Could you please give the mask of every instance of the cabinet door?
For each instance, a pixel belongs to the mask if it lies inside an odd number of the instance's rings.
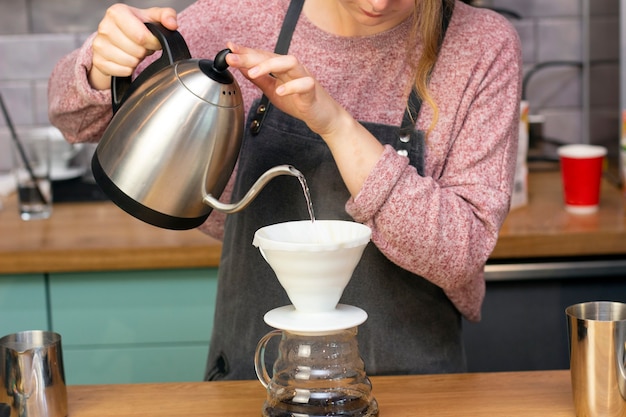
[[[569,369],[569,351],[566,314],[565,309],[569,306],[580,302],[605,300],[626,302],[626,281],[624,276],[614,277],[589,276],[566,279],[532,279],[512,281],[488,281],[481,323],[464,323],[464,337],[468,362],[468,371],[473,372],[491,372]]]
[[[217,269],[189,269],[180,270],[136,271],[52,274],[50,278],[51,320],[53,330],[62,334],[67,381],[71,384],[155,382],[197,380],[202,378],[212,328],[217,278]]]
[[[22,331],[31,330],[48,330],[47,309],[45,278],[44,274],[17,274],[15,275],[0,275],[0,336]]]
[[[135,345],[120,345],[93,347],[71,346],[63,348],[65,373],[68,384],[78,385],[91,384],[107,384],[132,383],[202,381],[204,375],[208,346],[206,341],[198,344],[185,343],[181,344]]]

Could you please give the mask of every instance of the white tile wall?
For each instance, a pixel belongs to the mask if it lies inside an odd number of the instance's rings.
[[[490,0],[493,7],[515,10],[518,13],[525,19],[539,18],[560,17],[571,17],[576,18],[580,16],[582,12],[582,5],[580,0],[552,0],[548,1],[544,0]]]
[[[80,39],[76,34],[38,34],[36,35],[12,35],[0,36],[0,64],[0,87],[5,101],[9,104],[13,120],[16,125],[36,125],[47,124],[47,98],[42,92],[46,89],[48,77],[56,61],[79,45]],[[5,126],[4,120],[1,120],[0,126]]]
[[[551,61],[579,62],[581,66],[585,55],[584,43],[589,41],[590,59],[594,61],[604,61],[603,65],[593,64],[590,76],[592,113],[606,112],[607,106],[614,106],[613,116],[604,116],[597,120],[591,120],[588,128],[590,139],[585,133],[583,121],[583,110],[585,101],[582,69],[567,65],[547,68],[539,71],[530,78],[526,87],[526,97],[530,103],[531,114],[543,114],[546,120],[543,130],[546,136],[564,142],[594,141],[594,136],[604,137],[608,134],[617,138],[618,99],[616,82],[619,69],[617,62],[619,36],[619,0],[490,0],[490,6],[496,8],[511,9],[523,17],[514,23],[522,41],[525,70],[529,71],[534,65]],[[591,15],[588,32],[584,24],[584,13]]]

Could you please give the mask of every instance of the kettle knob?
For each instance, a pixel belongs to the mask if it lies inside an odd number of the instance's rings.
[[[232,74],[227,70],[229,66],[225,59],[228,54],[232,52],[230,49],[225,49],[217,53],[214,60],[205,59],[201,59],[198,64],[201,71],[212,80],[221,84],[232,84],[234,81]]]
[[[227,63],[226,62],[226,57],[229,53],[233,52],[229,49],[225,49],[217,53],[213,62],[213,68],[218,72],[223,72],[229,67]]]

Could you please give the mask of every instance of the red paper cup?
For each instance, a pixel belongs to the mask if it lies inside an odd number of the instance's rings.
[[[601,178],[603,169],[603,161],[607,152],[606,148],[600,146],[581,144],[559,146],[558,153],[560,159],[565,205],[566,211],[576,214],[589,214],[597,211],[599,203]]]

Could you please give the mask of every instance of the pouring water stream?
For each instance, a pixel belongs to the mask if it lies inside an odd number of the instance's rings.
[[[309,188],[308,187],[306,180],[303,174],[299,173],[297,177],[302,187],[305,198],[307,205],[308,212],[312,223],[315,223],[315,216],[311,197]]]

